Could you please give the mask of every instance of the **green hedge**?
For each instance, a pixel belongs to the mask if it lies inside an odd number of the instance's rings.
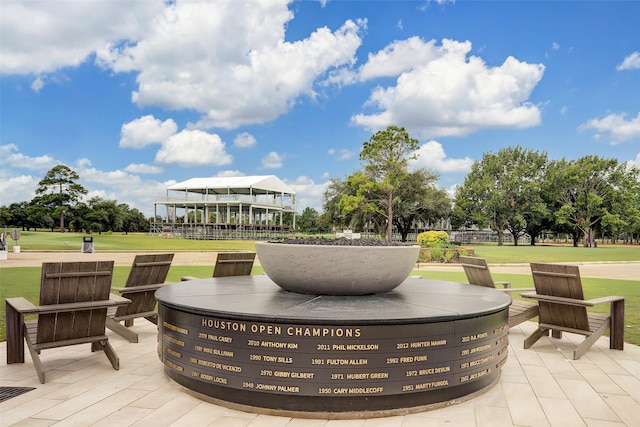
[[[418,244],[423,248],[428,247],[432,248],[441,247],[445,247],[449,245],[449,235],[444,231],[426,231],[418,234],[417,239]]]

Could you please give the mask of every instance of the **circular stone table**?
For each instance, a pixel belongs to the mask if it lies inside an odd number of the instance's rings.
[[[167,374],[178,383],[198,394],[250,410],[284,415],[319,416],[333,414],[335,418],[347,418],[363,412],[370,416],[375,412],[385,415],[440,406],[475,395],[496,382],[507,356],[509,295],[493,289],[451,282],[412,278],[406,280],[392,292],[362,296],[318,296],[287,292],[276,285],[265,275],[192,280],[166,286],[155,292],[159,305],[159,353]]]

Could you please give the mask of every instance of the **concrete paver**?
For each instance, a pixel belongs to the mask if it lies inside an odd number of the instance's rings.
[[[358,426],[403,427],[433,425],[495,426],[534,425],[562,426],[575,425],[637,425],[640,406],[640,347],[626,343],[624,351],[608,349],[608,337],[602,337],[581,359],[574,361],[568,358],[575,343],[571,333],[559,341],[546,336],[530,349],[523,349],[523,341],[537,326],[532,322],[525,322],[509,330],[509,355],[498,383],[485,393],[465,402],[434,410],[385,418],[350,420],[311,419],[257,414],[228,408],[201,400],[186,392],[163,374],[163,366],[156,356],[157,330],[155,325],[139,320],[133,327],[140,336],[141,342],[133,345],[110,331],[106,331],[120,358],[121,369],[115,372],[100,352],[92,353],[86,348],[70,347],[43,351],[43,362],[49,379],[45,385],[39,382],[27,351],[25,364],[6,364],[6,342],[0,343],[0,386],[35,387],[33,391],[0,403],[0,426],[21,425],[107,425],[112,426],[151,425],[155,427],[188,425],[193,426],[309,427]],[[75,252],[33,252],[9,253],[9,259],[0,261],[0,275],[3,267],[40,266],[43,261],[114,260],[118,266],[130,266],[137,252],[102,252],[90,254]],[[582,276],[640,280],[640,261],[623,263],[579,263]],[[174,265],[214,265],[215,252],[175,252]],[[491,265],[492,273],[530,274],[529,265]],[[463,271],[459,265],[441,265],[421,264],[420,270]]]

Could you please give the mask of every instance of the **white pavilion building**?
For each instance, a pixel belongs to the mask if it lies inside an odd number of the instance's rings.
[[[166,197],[154,201],[154,217],[151,227],[153,233],[170,233],[184,238],[197,239],[267,239],[295,230],[295,191],[274,175],[259,176],[194,178],[168,186],[166,190]]]

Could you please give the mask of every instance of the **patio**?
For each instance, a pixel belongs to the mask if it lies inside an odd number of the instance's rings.
[[[342,420],[305,419],[250,413],[224,407],[200,400],[187,393],[166,377],[156,352],[156,325],[139,320],[133,328],[141,335],[139,344],[132,344],[108,330],[109,339],[120,358],[120,371],[114,371],[103,356],[89,351],[88,346],[61,348],[42,352],[42,361],[47,371],[47,382],[41,385],[28,355],[24,364],[6,365],[6,342],[0,343],[0,387],[31,387],[35,389],[0,402],[0,425],[59,426],[69,425],[96,426],[161,426],[342,427],[484,426],[637,426],[640,412],[640,347],[626,343],[624,351],[609,350],[607,337],[603,337],[578,361],[571,360],[572,346],[583,338],[567,334],[564,340],[541,339],[532,349],[523,350],[523,339],[537,327],[534,322],[525,322],[510,329],[510,352],[498,384],[487,392],[471,400],[431,411],[381,418]]]

